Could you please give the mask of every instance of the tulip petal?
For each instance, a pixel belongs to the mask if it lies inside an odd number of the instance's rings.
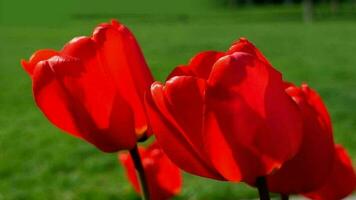
[[[132,113],[129,106],[116,92],[114,87],[104,78],[100,77],[100,73],[93,73],[94,68],[86,68],[78,59],[60,56],[56,56],[43,63],[46,65],[39,67],[35,67],[39,69],[34,78],[34,94],[37,104],[49,119],[58,127],[74,135],[85,139],[102,150],[108,152],[116,151],[122,149],[130,149],[135,145],[136,139],[133,128]]]
[[[167,194],[165,199],[178,194],[181,190],[182,180],[182,176],[178,167],[172,163],[164,153],[160,146],[159,146],[157,142],[152,143],[147,150],[147,156],[153,158],[159,167],[158,170],[156,167],[156,170],[160,173],[157,173],[157,180],[161,189],[167,193]],[[155,166],[152,167],[155,168]],[[169,176],[169,178],[166,177]]]
[[[150,192],[150,196],[152,200],[166,200],[176,195],[180,192],[182,184],[182,178],[181,173],[178,167],[173,164],[165,155],[162,150],[156,142],[155,142],[146,149],[139,147],[139,152],[145,173],[148,187]],[[126,173],[136,192],[141,194],[141,190],[139,184],[132,159],[127,153],[119,153],[119,159],[123,164],[126,170]]]
[[[107,26],[103,25],[97,29],[94,33],[93,39],[97,42],[99,50],[99,55],[101,62],[105,63],[105,66],[111,74],[117,86],[131,106],[135,115],[135,125],[137,134],[143,134],[147,128],[147,124],[143,106],[144,93],[149,89],[153,81],[153,78],[146,63],[141,50],[131,32],[124,26],[114,21],[111,26]]]
[[[60,84],[56,81],[55,74],[52,70],[48,64],[48,61],[43,61],[38,63],[33,73],[33,90],[34,96],[36,103],[50,121],[61,129],[77,137],[82,138],[79,128],[76,125],[73,114],[71,110],[71,104],[66,97],[66,92],[62,88]]]
[[[147,108],[151,123],[156,125],[152,127],[157,139],[170,159],[181,168],[186,171],[200,176],[221,179],[223,178],[213,169],[209,165],[204,154],[204,148],[200,144],[199,140],[202,133],[199,127],[199,121],[192,127],[185,124],[180,124],[179,122],[191,120],[194,122],[189,122],[189,125],[203,118],[192,119],[191,115],[202,115],[201,105],[196,104],[201,100],[201,98],[204,81],[191,77],[178,77],[171,79],[166,87],[158,83],[153,83],[151,90],[151,94],[146,97]],[[186,105],[189,109],[189,114],[185,108],[178,116],[178,121],[172,113],[173,112],[178,112],[180,107]],[[186,94],[192,97],[196,97],[195,99],[191,98],[180,101],[181,97],[178,96]],[[189,132],[190,136],[186,131],[191,131],[194,130],[198,132]],[[178,82],[176,87],[173,85]],[[182,119],[186,116],[187,119]]]
[[[145,91],[148,90],[153,78],[148,68],[138,44],[131,32],[124,26],[115,21],[102,24],[95,29],[92,37],[77,37],[72,40],[59,52],[51,50],[39,50],[27,61],[23,60],[22,64],[33,80],[33,88],[35,99],[37,104],[50,121],[63,130],[75,136],[83,139],[93,144],[103,151],[110,152],[122,149],[130,149],[134,147],[136,141],[147,137],[149,133],[146,133],[147,127],[145,112],[143,105]]]
[[[118,156],[119,159],[122,164],[125,168],[126,170],[126,174],[135,191],[138,193],[140,193],[141,192],[140,185],[139,181],[137,177],[135,167],[132,159],[128,153],[119,153]],[[139,151],[142,158],[141,152],[142,154],[142,150],[140,148],[140,151]]]
[[[147,124],[143,106],[143,100],[145,91],[149,89],[150,84],[153,82],[153,78],[149,70],[139,47],[135,39],[129,30],[124,26],[115,22],[112,24],[103,24],[94,31],[92,38],[84,37],[79,37],[74,39],[66,45],[62,51],[63,54],[75,57],[85,61],[84,65],[89,69],[94,68],[91,66],[100,66],[95,73],[101,73],[113,82],[112,84],[119,90],[121,94],[130,105],[133,110],[135,121],[136,132],[139,138],[147,129]]]
[[[275,168],[279,166],[275,161],[261,153],[256,144],[256,133],[262,130],[259,126],[264,126],[261,120],[256,114],[250,110],[245,108],[248,106],[242,101],[238,102],[239,97],[233,97],[220,102],[212,96],[217,94],[209,93],[207,97],[204,132],[206,135],[203,140],[207,149],[208,149],[210,158],[217,169],[227,180],[238,182],[242,180],[246,182],[254,182],[256,177],[265,175]]]
[[[258,174],[262,175],[267,172],[261,172],[263,168],[263,164],[259,160],[253,145],[257,130],[263,125],[262,118],[256,113],[250,107],[245,101],[241,94],[224,89],[225,83],[221,83],[226,80],[226,83],[236,80],[229,80],[225,77],[221,77],[220,83],[215,85],[214,81],[217,76],[224,76],[232,72],[235,79],[242,78],[243,74],[237,74],[244,71],[234,72],[226,70],[231,68],[227,66],[231,64],[230,56],[221,59],[215,66],[220,65],[222,71],[219,72],[213,71],[215,77],[209,79],[211,85],[206,92],[206,101],[205,122],[204,131],[206,134],[204,141],[209,151],[209,155],[215,166],[226,179],[232,181],[241,181],[241,179],[254,179]],[[243,69],[242,66],[234,66],[234,67]],[[258,98],[254,96],[252,99]],[[216,74],[218,73],[225,73],[223,74]]]
[[[321,99],[316,92],[304,85],[301,89],[294,86],[290,86],[286,90],[297,103],[301,111],[303,119],[303,137],[301,146],[297,155],[290,160],[284,163],[283,167],[275,173],[267,178],[270,191],[286,194],[295,194],[312,191],[321,186],[330,172],[333,164],[334,146],[331,126],[329,126],[330,119],[325,107]],[[322,108],[322,113],[318,112]]]
[[[320,96],[306,84],[302,84],[301,89],[307,98],[309,104],[313,107],[320,117],[319,119],[319,123],[321,123],[324,129],[333,131],[332,130],[332,125],[330,116],[328,113],[327,109],[322,100]]]
[[[224,138],[228,143],[221,146],[227,146],[227,150],[234,149],[233,156],[238,165],[245,180],[250,180],[257,175],[265,175],[269,173],[274,169],[279,168],[282,163],[296,154],[301,140],[301,121],[297,107],[284,91],[282,79],[279,73],[252,55],[247,53],[235,53],[231,55],[223,57],[215,64],[208,80],[209,87],[207,91],[207,113],[212,112],[211,116],[215,116],[221,132],[212,130],[211,141],[216,141],[220,138]],[[222,163],[218,160],[215,164],[216,166],[223,165],[223,167],[230,166],[231,171],[235,168],[233,160],[229,163]],[[213,145],[210,152],[214,153]],[[239,146],[241,149],[235,151]]]
[[[213,66],[216,61],[224,55],[224,53],[223,52],[211,51],[206,51],[198,54],[193,57],[187,66],[180,66],[175,68],[170,74],[167,79],[168,80],[173,77],[176,76],[192,76],[204,79],[208,79],[210,73]]]
[[[356,188],[356,174],[354,168],[353,170],[352,162],[345,149],[340,145],[336,145],[335,148],[335,154],[336,152],[333,168],[331,173],[327,177],[327,179],[323,186],[313,192],[302,194],[308,197],[315,200],[337,200],[342,199],[354,192]]]
[[[227,52],[227,54],[232,54],[236,52],[241,52],[248,53],[256,57],[261,61],[269,65],[271,64],[269,62],[262,53],[250,42],[245,38],[240,38],[239,40],[234,43],[233,44]]]
[[[44,50],[39,50],[34,53],[31,57],[29,61],[23,60],[22,59],[21,63],[23,67],[27,72],[31,77],[33,74],[34,69],[38,62],[49,59],[50,58],[53,56],[58,55],[58,52],[57,52],[53,50],[47,49],[42,49]]]

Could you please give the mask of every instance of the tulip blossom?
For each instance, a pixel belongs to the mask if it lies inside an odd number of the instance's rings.
[[[257,48],[245,39],[240,39],[226,52],[209,51],[200,53],[193,58],[187,66],[178,66],[170,75],[165,84],[156,82],[151,87],[151,92],[146,95],[147,112],[150,119],[150,123],[158,141],[167,155],[174,163],[187,172],[197,175],[214,179],[238,182],[243,181],[253,183],[257,177],[264,176],[281,167],[284,162],[292,158],[298,152],[302,135],[302,120],[297,106],[284,90],[284,85],[281,74],[271,65]]]
[[[37,105],[48,119],[57,127],[74,136],[87,141],[103,151],[108,152],[113,152],[123,149],[132,149],[135,145],[137,140],[143,137],[147,127],[147,122],[143,106],[143,99],[144,93],[149,87],[153,81],[152,77],[139,46],[130,30],[115,20],[110,23],[104,23],[95,28],[92,37],[77,37],[67,43],[61,51],[47,50],[40,50],[34,53],[29,61],[22,61],[22,65],[32,79],[34,99]]]
[[[284,163],[281,169],[267,177],[269,188],[271,192],[276,192],[284,194],[295,194],[312,191],[323,184],[330,173],[334,162],[334,146],[331,121],[328,112],[319,95],[305,84],[303,84],[300,88],[290,84],[286,84],[286,91],[296,103],[301,111],[303,120],[303,137],[300,149],[297,155],[292,159]]]
[[[326,176],[326,180],[324,184],[319,188],[311,192],[303,194],[306,196],[314,200],[339,200],[344,198],[356,190],[356,174],[354,169],[352,165],[352,162],[350,158],[347,154],[345,149],[339,145],[335,145],[335,159],[333,163],[332,171]]]
[[[146,175],[151,200],[166,200],[176,195],[180,192],[182,183],[182,179],[180,170],[168,159],[161,149],[157,143],[153,143],[155,144],[150,145],[147,149],[139,148],[141,159]],[[119,159],[125,168],[127,176],[129,180],[133,186],[136,192],[140,194],[141,192],[138,179],[136,175],[135,170],[134,164],[132,158],[126,153],[119,153]]]

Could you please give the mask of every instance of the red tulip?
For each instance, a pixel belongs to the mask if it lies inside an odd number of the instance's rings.
[[[111,24],[106,23],[98,26],[94,31],[92,37],[77,37],[70,41],[61,51],[47,50],[39,50],[27,61],[22,61],[22,65],[29,74],[33,82],[33,94],[37,105],[51,122],[61,129],[75,136],[91,143],[101,150],[107,152],[113,152],[122,149],[130,149],[134,147],[137,139],[142,137],[147,127],[147,123],[143,106],[143,95],[153,81],[152,77],[141,51],[132,33],[123,25],[113,20]]]
[[[323,186],[316,190],[305,194],[304,195],[314,200],[339,200],[344,198],[356,190],[356,174],[354,168],[353,170],[352,162],[350,158],[347,154],[345,149],[339,145],[335,145],[335,158],[332,169],[331,173],[326,176],[327,179]]]
[[[317,93],[304,84],[299,88],[291,84],[287,86],[286,90],[299,107],[301,111],[303,119],[303,137],[300,149],[297,155],[292,159],[283,164],[281,169],[267,177],[268,184],[270,191],[286,194],[295,194],[312,191],[322,185],[330,172],[333,164],[334,147],[331,121],[326,108],[322,100]]]
[[[290,159],[297,153],[301,139],[301,118],[297,106],[285,92],[281,74],[273,68],[258,49],[245,39],[240,39],[226,53],[211,51],[200,53],[193,58],[187,66],[180,66],[173,71],[165,85],[156,82],[151,87],[151,92],[147,96],[147,109],[150,123],[159,143],[169,158],[182,169],[192,174],[220,180],[254,182],[256,177],[266,175],[279,168],[285,161]]]
[[[166,200],[176,195],[180,192],[182,183],[182,179],[180,170],[168,159],[156,142],[146,149],[142,148],[139,148],[141,159],[146,176],[151,200]],[[119,153],[119,160],[121,161],[125,168],[127,176],[134,188],[137,193],[141,193],[141,192],[137,176],[136,176],[134,164],[132,158],[126,153]]]

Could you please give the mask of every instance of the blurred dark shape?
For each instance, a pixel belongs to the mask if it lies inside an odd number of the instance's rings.
[[[212,2],[221,7],[232,9],[238,9],[246,6],[253,5],[261,6],[268,5],[301,5],[302,11],[301,15],[303,20],[307,23],[314,21],[314,19],[319,17],[323,14],[322,18],[330,17],[338,17],[348,15],[355,15],[356,5],[356,0],[213,0]],[[320,10],[318,11],[319,8],[321,8],[323,13],[321,14]],[[347,9],[341,9],[349,7]]]
[[[340,4],[339,0],[331,0],[330,4],[332,13],[335,14],[336,14],[339,8]]]
[[[219,5],[223,7],[227,7],[231,8],[236,7],[240,7],[246,5],[256,5],[283,4],[288,4],[286,5],[295,4],[301,4],[306,0],[214,0],[215,4]],[[330,4],[330,9],[333,13],[333,11],[337,11],[340,5],[340,4],[344,3],[355,4],[356,2],[355,0],[312,0],[310,1],[314,4]]]
[[[106,18],[111,19],[126,19],[137,20],[143,22],[150,23],[148,22],[158,21],[161,23],[175,23],[179,22],[184,23],[190,22],[189,21],[190,16],[187,14],[158,14],[144,13],[140,14],[130,13],[114,13],[116,14],[110,13],[78,13],[70,15],[71,19],[80,20],[85,20],[104,19]]]
[[[309,23],[313,21],[314,11],[314,4],[313,0],[304,0],[303,5],[303,16],[304,22]],[[336,1],[338,0],[334,0]]]

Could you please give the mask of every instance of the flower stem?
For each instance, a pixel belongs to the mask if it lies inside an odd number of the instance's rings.
[[[256,185],[258,189],[260,200],[270,200],[270,199],[267,183],[265,177],[257,177],[256,181]]]
[[[137,145],[131,150],[130,151],[130,156],[131,156],[135,166],[137,174],[138,174],[142,196],[142,200],[150,200],[148,185],[146,177],[142,163],[140,155],[138,149]]]
[[[280,194],[280,199],[283,200],[289,200],[289,195],[285,194]]]

